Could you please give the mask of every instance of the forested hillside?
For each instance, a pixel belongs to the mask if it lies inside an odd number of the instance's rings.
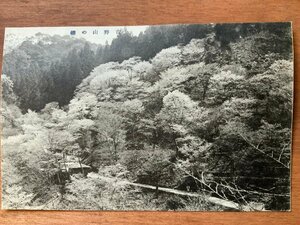
[[[110,45],[96,46],[82,40],[71,40],[57,36],[48,37],[52,44],[43,42],[33,43],[25,42],[5,56],[2,79],[3,155],[2,171],[3,183],[3,205],[9,208],[77,209],[160,210],[228,210],[221,200],[234,203],[249,210],[290,210],[290,171],[293,80],[293,64],[291,28],[289,23],[269,23],[265,24],[229,24],[152,26],[137,37],[124,30],[119,32],[118,36]],[[200,197],[194,197],[159,191],[159,187],[185,191],[181,193],[197,193]],[[153,186],[155,190],[150,190],[141,186],[129,186],[127,182]],[[207,200],[208,195],[220,199],[220,204],[214,204]]]
[[[40,111],[48,103],[52,101],[56,101],[62,106],[67,105],[72,98],[76,87],[83,79],[87,77],[94,67],[106,62],[115,61],[122,61],[134,56],[139,56],[144,59],[150,59],[157,53],[164,48],[172,46],[181,43],[188,43],[192,38],[199,37],[203,37],[212,30],[211,25],[181,25],[175,26],[162,26],[150,27],[144,32],[137,37],[125,29],[118,32],[117,38],[113,40],[111,44],[105,46],[93,44],[83,39],[75,39],[68,36],[63,36],[56,35],[52,36],[39,33],[13,48],[7,43],[9,50],[4,59],[2,73],[8,75],[14,83],[14,91],[20,98],[20,107],[24,113],[29,109]],[[16,36],[14,39],[18,40]]]

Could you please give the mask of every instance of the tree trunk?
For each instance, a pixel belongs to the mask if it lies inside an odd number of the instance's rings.
[[[79,157],[77,157],[79,165],[80,165],[83,176],[84,174],[84,170],[82,166],[81,161]]]

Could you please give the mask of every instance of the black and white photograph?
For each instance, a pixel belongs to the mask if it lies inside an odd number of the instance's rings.
[[[13,27],[5,29],[1,84],[2,101],[1,143],[2,209],[15,210],[91,210],[194,211],[291,211],[291,178],[293,95],[294,82],[292,25],[289,21],[275,23],[183,24],[136,26],[46,27]]]

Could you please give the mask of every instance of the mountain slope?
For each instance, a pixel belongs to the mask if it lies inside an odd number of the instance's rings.
[[[74,49],[77,50],[71,54],[79,54],[81,49],[82,51],[86,45],[86,48],[90,48],[91,44],[84,40],[80,39],[73,39],[67,36],[62,37],[57,35],[53,36],[38,33],[33,37],[29,38],[13,49],[4,56],[3,67],[3,73],[10,77],[14,84],[14,91],[20,98],[20,105],[23,111],[29,109],[38,110],[42,109],[47,102],[48,96],[51,92],[58,92],[60,91],[53,87],[53,78],[49,77],[49,72],[53,69],[52,65],[62,61],[61,66],[63,67],[66,60]],[[56,71],[58,72],[57,76],[62,76],[61,71]],[[76,79],[76,77],[69,77],[69,79]]]

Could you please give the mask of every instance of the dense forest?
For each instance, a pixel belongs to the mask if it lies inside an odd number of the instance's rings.
[[[222,24],[150,26],[137,37],[125,29],[119,31],[117,36],[110,44],[102,45],[93,44],[83,39],[73,39],[66,36],[37,34],[39,41],[25,41],[4,56],[2,80],[2,119],[3,123],[2,144],[3,149],[2,170],[2,204],[6,208],[55,209],[147,210],[268,210],[290,210],[290,178],[291,132],[293,96],[293,55],[290,23],[260,23],[256,24]],[[236,207],[228,207],[224,202],[235,204]]]

